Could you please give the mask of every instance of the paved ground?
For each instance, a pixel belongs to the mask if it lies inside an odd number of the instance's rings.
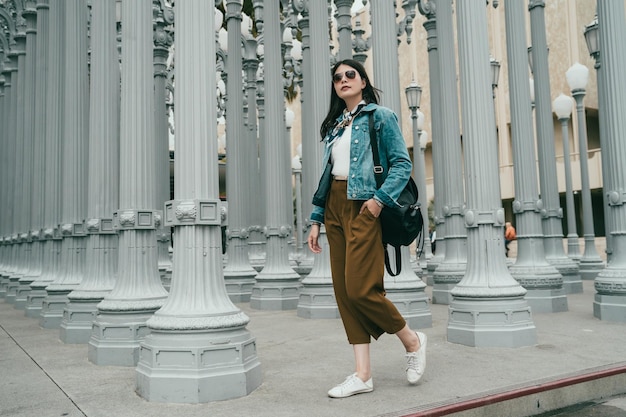
[[[135,368],[94,365],[87,361],[87,345],[66,345],[59,340],[59,331],[39,328],[37,320],[25,317],[23,312],[0,299],[0,415],[25,417],[54,416],[124,417],[145,416],[241,416],[245,415],[281,417],[304,416],[377,416],[388,413],[401,415],[511,387],[527,386],[545,378],[558,378],[594,369],[626,364],[626,324],[599,321],[593,317],[592,306],[594,291],[592,282],[586,281],[583,293],[568,296],[569,312],[533,315],[539,344],[516,349],[474,348],[448,343],[446,339],[447,305],[431,305],[434,326],[422,330],[429,336],[427,372],[419,386],[409,386],[405,381],[403,351],[395,336],[385,335],[371,347],[375,392],[340,400],[326,397],[328,389],[345,378],[353,370],[353,359],[340,320],[310,320],[298,318],[294,310],[276,312],[251,310],[247,304],[238,305],[251,319],[247,329],[255,336],[263,372],[263,385],[246,397],[206,404],[186,405],[149,403],[135,393]],[[572,416],[615,416],[624,414],[607,414],[613,408],[626,409],[623,398],[597,405],[600,414],[568,414]]]

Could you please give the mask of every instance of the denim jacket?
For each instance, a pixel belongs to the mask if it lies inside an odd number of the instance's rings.
[[[397,201],[411,174],[412,164],[396,115],[393,110],[371,103],[365,106],[352,122],[352,128],[350,150],[350,163],[347,184],[347,199],[352,200],[367,200],[374,197],[386,206],[393,207],[400,207]],[[311,221],[323,223],[326,200],[332,179],[331,171],[332,167],[331,155],[332,145],[329,134],[324,139],[323,172],[316,192],[313,197],[313,209],[310,217]],[[369,118],[370,114],[374,119],[374,126],[379,152],[380,162],[383,168],[383,185],[377,189],[374,171],[374,162],[370,143],[369,126]]]

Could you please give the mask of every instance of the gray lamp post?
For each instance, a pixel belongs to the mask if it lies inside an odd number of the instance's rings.
[[[337,24],[337,28],[339,39],[339,44],[338,59],[344,60],[342,59],[352,58],[351,19],[351,8],[354,0],[334,0],[336,8],[336,12],[335,16]]]
[[[242,3],[236,0],[225,2],[228,33],[225,44],[221,47],[228,55],[226,61],[227,84],[226,94],[228,98],[226,102],[226,131],[228,143],[227,148],[226,191],[229,205],[227,243],[228,262],[223,272],[228,294],[233,302],[248,302],[255,282],[256,272],[250,263],[248,255],[249,223],[249,214],[248,208],[253,202],[248,189],[243,186],[250,175],[246,175],[249,168],[246,152],[247,141],[244,132],[244,127],[241,121],[243,117],[243,93],[240,76],[243,70],[241,13]]]
[[[626,55],[622,54],[626,41],[625,8],[623,2],[598,0],[597,6],[599,35],[599,44],[602,48],[601,52],[601,69],[598,74],[601,81],[598,92],[604,115],[600,120],[604,137],[602,157],[603,165],[607,165],[608,170],[604,185],[604,190],[607,196],[611,220],[609,233],[612,233],[614,253],[606,268],[597,275],[594,285],[597,291],[594,302],[594,316],[602,320],[626,322],[626,312],[626,196],[623,191],[626,187],[626,168],[623,162],[626,155],[626,144],[621,137],[626,128],[626,104],[623,99],[626,95],[626,79],[623,72],[626,65]]]
[[[495,131],[484,127],[495,125],[494,115],[489,105],[488,53],[487,17],[484,11],[485,0],[465,0],[456,3],[457,23],[459,41],[459,58],[464,157],[466,174],[467,206],[464,217],[467,233],[467,268],[464,277],[450,292],[453,298],[449,308],[447,338],[449,342],[478,347],[518,347],[536,344],[536,334],[529,305],[524,298],[526,292],[508,272],[504,253],[502,231],[504,224],[504,212],[500,203],[497,153],[492,145],[495,141]]]
[[[420,86],[413,80],[405,89],[408,106],[411,112],[412,124],[413,146],[414,174],[417,181],[418,187],[420,189],[419,202],[422,208],[423,222],[423,228],[424,246],[421,257],[429,260],[432,256],[430,241],[428,233],[428,218],[425,168],[424,149],[426,148],[421,146],[420,135],[423,126],[419,126],[421,121],[423,125],[423,116],[418,118],[418,110],[420,105],[422,90]]]
[[[293,4],[302,16],[299,22],[303,35],[303,113],[311,116],[303,118],[302,143],[303,147],[302,187],[306,198],[305,203],[307,216],[312,206],[310,198],[317,186],[321,174],[323,150],[316,131],[324,119],[330,97],[330,71],[323,71],[319,68],[330,68],[330,55],[328,51],[329,34],[327,29],[328,11],[325,2],[308,2],[298,1]],[[323,249],[321,254],[312,254],[313,264],[311,271],[303,280],[297,308],[297,317],[314,319],[323,318],[336,319],[339,315],[333,289],[330,266],[329,246],[324,225],[321,226],[319,242]]]
[[[581,188],[583,211],[583,233],[585,244],[585,248],[582,256],[580,260],[580,273],[582,279],[594,279],[600,270],[604,269],[604,263],[600,258],[595,247],[595,234],[593,220],[593,212],[589,179],[586,124],[583,103],[583,99],[585,95],[585,90],[588,80],[589,72],[588,68],[581,64],[576,63],[566,71],[567,81],[572,91],[572,94],[576,102],[578,125],[579,148],[581,176]]]
[[[302,198],[302,185],[301,187],[302,170],[301,157],[297,155],[292,158],[291,163],[295,186],[295,203],[296,207],[295,211],[296,219],[296,254],[298,263],[303,250],[303,240],[304,238],[302,218],[302,208],[301,204]]]
[[[595,62],[594,68],[596,69],[597,77],[597,91],[603,90],[605,81],[601,66],[598,27],[598,17],[596,15],[591,23],[585,27],[584,34],[586,42],[590,55],[594,58]],[[603,192],[603,203],[605,230],[605,238],[606,240],[605,251],[607,259],[610,262],[613,252],[612,247],[613,237],[610,231],[613,230],[607,194]],[[605,112],[599,112],[600,146],[605,152],[607,148],[602,143],[607,141],[603,134],[606,131],[607,125],[605,118],[606,116]],[[609,189],[608,182],[611,180],[609,175],[610,169],[608,160],[603,158],[602,169],[603,185],[605,189]],[[598,108],[606,108],[604,101],[604,95],[598,93]]]
[[[532,52],[535,98],[536,107],[535,112],[538,156],[540,179],[540,194],[543,205],[541,209],[546,259],[563,275],[563,284],[567,293],[575,293],[582,292],[582,282],[580,277],[578,264],[566,255],[563,247],[562,210],[559,204],[558,188],[556,170],[556,156],[554,146],[554,131],[550,92],[550,83],[545,15],[545,0],[531,0],[528,4],[530,15],[531,38],[533,47]]]
[[[573,259],[580,260],[580,253],[576,223],[576,217],[573,194],[571,172],[571,164],[569,146],[568,124],[574,103],[572,98],[561,93],[553,102],[553,110],[562,126],[562,135],[564,162],[564,173],[566,185],[566,196],[567,224],[568,232],[567,236],[568,256]]]

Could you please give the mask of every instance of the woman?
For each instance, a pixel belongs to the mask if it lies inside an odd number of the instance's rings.
[[[383,284],[384,266],[384,253],[379,216],[384,207],[397,205],[397,199],[409,178],[412,166],[396,116],[391,110],[378,105],[378,91],[371,84],[363,66],[358,61],[347,59],[333,65],[330,108],[320,130],[325,146],[323,161],[324,172],[313,198],[312,225],[308,240],[309,247],[313,253],[321,253],[319,238],[321,223],[325,223],[330,249],[331,270],[336,300],[349,343],[353,345],[357,371],[327,393],[330,397],[341,398],[373,390],[370,362],[370,341],[385,333],[396,334],[405,347],[407,364],[406,377],[412,385],[418,382],[425,369],[426,334],[412,331],[394,305],[386,298]],[[373,117],[384,179],[380,189],[376,188],[373,157],[370,144],[369,117]]]

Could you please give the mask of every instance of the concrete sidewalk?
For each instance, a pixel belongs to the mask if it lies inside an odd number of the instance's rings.
[[[626,324],[599,321],[593,317],[592,301],[595,293],[592,281],[585,281],[583,294],[568,295],[569,312],[533,315],[538,341],[536,346],[513,349],[493,348],[474,348],[448,343],[446,337],[448,306],[431,304],[433,327],[422,330],[429,336],[426,373],[418,386],[408,386],[404,373],[404,351],[395,336],[385,335],[372,345],[374,392],[339,400],[327,398],[326,391],[353,371],[353,356],[339,319],[313,320],[298,318],[295,311],[252,311],[247,304],[238,305],[251,319],[248,328],[255,337],[263,372],[263,384],[254,392],[243,398],[197,405],[149,403],[135,394],[135,369],[94,365],[87,361],[87,345],[66,345],[59,340],[59,331],[40,328],[37,320],[25,317],[24,312],[0,299],[0,416],[111,416],[122,417],[145,416],[268,416],[277,417],[308,416],[376,416],[427,415],[425,411],[470,401],[587,374],[626,366]],[[626,371],[612,377],[596,381],[592,386],[565,387],[551,396],[536,393],[508,403],[510,413],[496,407],[475,409],[459,415],[500,416],[522,415],[529,410],[536,414],[560,407],[626,392]]]

